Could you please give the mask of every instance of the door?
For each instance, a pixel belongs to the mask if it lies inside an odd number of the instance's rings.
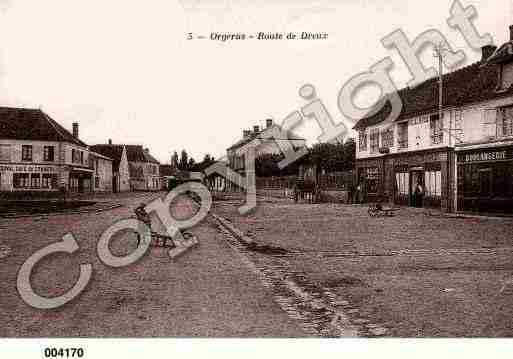
[[[412,207],[416,207],[418,203],[417,199],[415,195],[415,190],[419,184],[424,188],[424,172],[420,170],[415,170],[410,172],[410,191],[409,189],[410,205]]]
[[[479,189],[478,212],[487,212],[491,210],[493,206],[493,202],[490,200],[493,194],[492,181],[492,172],[491,168],[486,168],[488,169],[483,169],[479,170]]]
[[[117,176],[113,176],[112,179],[112,189],[113,193],[117,193],[118,192],[117,183]]]

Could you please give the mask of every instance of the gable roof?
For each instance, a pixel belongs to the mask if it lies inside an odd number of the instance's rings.
[[[264,128],[258,132],[254,132],[252,131],[249,136],[238,141],[227,149],[228,150],[232,150],[241,147],[257,138],[264,140],[266,140],[267,139],[263,137],[260,136],[267,130],[269,130],[269,128]],[[290,131],[289,130],[286,134],[288,140],[301,140],[305,141],[305,139],[297,136],[292,132]],[[273,127],[278,128],[280,132],[284,132],[283,131],[280,126],[274,124],[271,128]],[[277,139],[269,138],[267,140],[279,140],[281,139]],[[285,137],[284,139],[281,140],[285,140]]]
[[[39,109],[14,108],[8,107],[0,107],[0,139],[27,140],[35,141],[66,142],[80,146],[87,147],[85,143],[75,137],[67,130]]]
[[[99,144],[90,147],[90,151],[91,150],[104,156],[111,158],[113,161],[113,168],[116,172],[119,168],[123,152],[124,145]]]
[[[113,159],[113,164],[115,169],[119,169],[119,163],[120,163],[123,151],[123,148],[126,148],[128,162],[148,162],[158,164],[160,163],[152,156],[144,150],[143,146],[139,145],[110,144],[99,144],[90,147],[91,150]]]
[[[458,107],[477,102],[490,100],[513,94],[513,89],[511,88],[504,91],[497,91],[498,83],[497,66],[480,61],[447,74],[443,75],[443,101],[444,107]],[[402,101],[403,106],[400,114],[396,121],[406,119],[431,113],[438,109],[438,77],[428,80],[413,88],[405,88],[398,91],[398,94]],[[392,107],[389,100],[384,100],[386,101],[379,112],[371,116],[360,119],[353,128],[360,129],[375,125],[386,120],[391,111]]]

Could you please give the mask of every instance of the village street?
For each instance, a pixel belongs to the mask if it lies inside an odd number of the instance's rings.
[[[513,332],[513,233],[512,218],[449,218],[436,211],[402,208],[393,218],[370,218],[366,206],[335,204],[296,204],[286,199],[260,197],[256,212],[248,216],[240,216],[236,210],[242,202],[240,196],[228,196],[214,203],[212,213],[228,220],[228,224],[256,242],[247,246],[210,216],[191,231],[199,238],[200,245],[174,260],[169,259],[166,248],[153,248],[138,262],[124,268],[108,268],[97,258],[96,245],[100,233],[117,220],[131,217],[133,210],[141,201],[148,202],[160,194],[130,193],[118,195],[99,196],[96,200],[123,205],[118,208],[96,213],[38,216],[0,220],[1,322],[0,337],[73,337],[78,336],[153,337],[300,337],[379,336],[412,337],[479,337],[484,336],[511,337]],[[16,291],[16,277],[21,264],[38,249],[58,241],[66,232],[72,232],[80,245],[80,251],[72,255],[60,254],[45,258],[34,270],[32,284],[37,293],[44,296],[57,296],[69,289],[77,280],[79,263],[93,264],[93,276],[88,286],[78,298],[55,310],[37,310],[25,304]],[[112,244],[112,252],[118,255],[128,254],[136,248],[134,235],[123,233]],[[173,207],[174,216],[182,218],[190,216],[195,207],[190,200],[182,197]]]
[[[117,220],[132,216],[134,208],[142,201],[147,202],[158,194],[138,193],[115,194],[99,196],[99,200],[120,203],[124,207],[97,213],[40,216],[12,219],[0,219],[0,323],[0,337],[224,337],[298,337],[307,335],[274,301],[270,293],[263,287],[256,274],[249,269],[226,243],[210,219],[191,230],[197,235],[200,245],[172,261],[164,248],[152,248],[138,263],[122,268],[109,268],[97,258],[96,245],[100,234]],[[72,255],[58,254],[47,257],[34,269],[31,283],[38,294],[53,297],[66,292],[77,281],[80,263],[92,263],[93,275],[88,286],[80,296],[60,308],[52,310],[33,309],[23,302],[16,290],[17,273],[23,262],[39,249],[60,240],[66,232],[72,232],[80,244],[80,251]],[[134,235],[122,234],[112,244],[112,252],[121,255],[133,251],[136,245]],[[173,208],[174,215],[186,217],[192,206],[188,199],[181,198]]]
[[[261,261],[262,272],[270,278],[276,277],[276,267],[285,278],[288,274],[305,293],[336,306],[344,318],[342,326],[365,336],[424,337],[512,337],[513,332],[513,218],[457,218],[444,215],[437,211],[403,208],[392,218],[369,217],[366,206],[359,205],[294,203],[289,200],[260,196],[256,212],[247,216],[238,215],[237,209],[242,200],[232,196],[216,202],[213,212],[231,221],[231,224],[266,250],[251,254],[254,261]],[[295,306],[300,312],[299,321],[307,321],[312,309],[305,305]]]

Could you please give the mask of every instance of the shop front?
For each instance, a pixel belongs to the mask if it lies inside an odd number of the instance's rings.
[[[415,207],[439,208],[445,211],[451,211],[451,181],[452,175],[451,168],[452,150],[445,149],[427,151],[397,154],[391,159],[388,171],[392,177],[391,181],[394,188],[390,188],[388,192],[393,193],[393,202],[398,205],[404,205]]]
[[[22,165],[11,164],[7,165],[0,165],[0,191],[3,192],[30,191],[58,191],[58,182],[60,169],[59,166],[33,165]]]
[[[451,181],[453,177],[451,164],[454,158],[453,151],[447,148],[433,150],[389,154],[373,159],[363,159],[357,161],[357,171],[358,183],[364,187],[366,202],[387,202],[391,204],[418,207],[438,208],[447,211],[452,211],[451,200],[452,196]]]
[[[69,191],[75,193],[87,193],[93,191],[93,170],[88,168],[72,167],[69,172]]]
[[[457,187],[458,211],[485,213],[496,213],[513,214],[513,145],[501,147],[491,147],[468,150],[460,147],[457,151]]]

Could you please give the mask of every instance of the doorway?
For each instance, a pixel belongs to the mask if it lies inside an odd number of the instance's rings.
[[[415,194],[415,190],[419,184],[420,184],[423,189],[424,187],[424,171],[419,169],[415,169],[415,170],[410,171],[410,182],[409,199],[410,207],[422,207],[422,200],[419,200]]]

